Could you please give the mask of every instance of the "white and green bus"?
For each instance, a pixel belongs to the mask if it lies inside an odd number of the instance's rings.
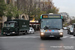
[[[41,18],[40,22],[41,26],[40,24],[40,38],[43,39],[47,37],[54,37],[60,39],[60,37],[63,37],[63,17],[59,14],[43,14],[42,16],[41,14],[40,20]]]

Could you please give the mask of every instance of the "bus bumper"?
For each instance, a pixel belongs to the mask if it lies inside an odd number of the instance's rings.
[[[63,37],[63,32],[60,36],[60,33],[40,33],[40,36],[43,37]]]

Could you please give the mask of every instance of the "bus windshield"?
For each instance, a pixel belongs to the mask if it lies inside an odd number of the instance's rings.
[[[14,27],[15,23],[4,23],[4,27]]]
[[[42,19],[41,22],[41,29],[45,29],[43,28],[50,29],[62,29],[62,19]]]

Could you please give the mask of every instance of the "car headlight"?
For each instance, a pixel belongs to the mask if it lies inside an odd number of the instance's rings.
[[[41,33],[42,37],[44,34],[42,31]]]
[[[33,30],[28,30],[31,31]]]
[[[63,35],[63,33],[60,33],[60,35]]]
[[[2,33],[5,34],[5,32]]]
[[[16,32],[11,32],[14,33]]]

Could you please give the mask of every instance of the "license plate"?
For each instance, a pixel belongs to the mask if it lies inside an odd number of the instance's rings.
[[[54,37],[54,35],[50,35],[49,37]]]
[[[6,34],[9,35],[11,34]]]

